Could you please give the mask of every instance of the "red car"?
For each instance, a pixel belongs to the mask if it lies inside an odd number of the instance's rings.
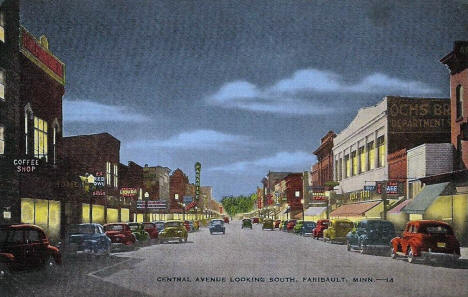
[[[158,239],[158,235],[159,233],[157,228],[155,224],[151,222],[145,222],[143,223],[142,223],[144,230],[149,234],[151,239],[155,239],[156,240]]]
[[[256,224],[260,223],[260,221],[258,217],[254,217],[252,220],[252,223],[256,223]]]
[[[224,223],[229,223],[229,218],[228,217],[224,217]]]
[[[131,230],[127,223],[110,223],[103,226],[106,234],[111,240],[113,248],[120,248],[126,246],[131,246],[135,244],[136,240],[135,236],[133,235]]]
[[[429,262],[432,258],[447,260],[454,262],[460,257],[460,245],[450,225],[442,221],[430,220],[418,220],[408,222],[402,236],[393,238],[391,242],[392,248],[391,256],[394,258],[401,256],[407,257],[409,263],[413,263],[417,259],[422,259]]]
[[[4,225],[0,226],[0,279],[6,277],[9,271],[14,270],[21,270],[38,267],[42,267],[48,271],[53,271],[57,265],[62,263],[60,250],[56,247],[49,244],[49,240],[43,230],[38,226],[26,224],[19,224],[17,225]]]
[[[296,220],[290,220],[287,225],[287,232],[292,232],[294,229],[295,224],[296,226]]]
[[[190,225],[190,223],[187,219],[185,222],[184,220],[184,225],[186,229],[187,232],[191,232],[191,228],[192,229]]]
[[[329,224],[329,220],[327,219],[321,219],[323,220],[318,220],[316,226],[313,230],[312,237],[315,239],[323,238],[323,231],[328,228]]]
[[[280,226],[281,220],[276,220],[274,223],[274,228],[279,228]]]

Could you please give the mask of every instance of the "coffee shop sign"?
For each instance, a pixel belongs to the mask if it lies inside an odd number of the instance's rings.
[[[14,158],[13,163],[17,172],[20,173],[30,173],[35,171],[39,166],[39,159],[15,159]]]

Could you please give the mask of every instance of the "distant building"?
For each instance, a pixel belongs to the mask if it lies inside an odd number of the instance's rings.
[[[333,131],[329,131],[325,136],[321,138],[321,145],[313,152],[317,157],[317,163],[312,166],[311,175],[312,183],[312,187],[324,187],[326,182],[333,181],[333,139],[337,136]]]
[[[170,208],[171,212],[183,212],[182,206],[178,203],[183,203],[187,204],[193,201],[193,195],[187,195],[187,186],[189,183],[189,179],[181,169],[175,169],[170,176]],[[192,199],[188,198],[191,197]]]

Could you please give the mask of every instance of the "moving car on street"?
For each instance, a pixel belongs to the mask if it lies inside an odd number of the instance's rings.
[[[246,218],[242,220],[242,227],[241,227],[242,229],[247,228],[253,229],[252,228],[252,221],[249,219]]]
[[[136,238],[132,231],[127,223],[111,223],[103,225],[106,235],[111,239],[112,245],[112,249],[116,249],[133,246],[136,242]]]
[[[225,234],[225,231],[224,220],[218,219],[212,219],[210,222],[209,228],[210,234],[217,233],[221,233]]]
[[[189,221],[187,220],[184,221],[184,225],[185,227],[187,232],[192,232],[192,228]]]
[[[367,253],[373,251],[390,251],[391,247],[391,241],[395,236],[395,229],[393,223],[389,221],[377,219],[365,219],[355,223],[355,227],[346,235],[347,245],[348,251],[354,250],[358,250],[362,253]]]
[[[274,228],[274,223],[272,219],[266,219],[263,221],[262,230],[268,229],[266,230],[272,230],[273,232]]]
[[[67,237],[62,250],[64,254],[73,255],[83,254],[92,255],[110,255],[112,243],[110,238],[105,233],[103,227],[99,224],[94,224],[84,223],[86,224],[71,225],[67,233]]]
[[[172,241],[187,242],[188,237],[188,233],[186,229],[183,221],[177,220],[173,220],[165,222],[164,230],[159,233],[159,239],[160,243],[162,243]]]
[[[229,218],[228,217],[224,217],[224,223],[229,223]]]
[[[51,272],[55,271],[56,267],[62,263],[61,253],[57,247],[50,245],[47,236],[41,228],[35,225],[23,224],[16,225],[0,225],[0,278],[6,278],[11,270],[27,270],[40,267],[47,272]]]
[[[401,236],[393,238],[391,242],[392,248],[391,258],[396,258],[400,256],[406,257],[409,263],[413,263],[417,259],[421,259],[428,262],[434,259],[447,260],[455,263],[460,256],[460,245],[450,225],[442,221],[430,220],[409,221]]]
[[[324,238],[323,237],[323,231],[328,228],[329,224],[329,220],[327,219],[322,219],[317,221],[316,226],[313,230],[312,235],[314,239]]]
[[[354,227],[353,222],[347,219],[332,219],[329,223],[329,224],[328,228],[323,231],[323,235],[324,241],[329,241],[333,243],[338,242],[346,242],[346,236],[353,228]]]

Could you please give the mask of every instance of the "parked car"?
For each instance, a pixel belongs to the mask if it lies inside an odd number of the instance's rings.
[[[311,236],[313,232],[313,230],[316,226],[316,223],[312,221],[306,221],[302,222],[302,225],[300,229],[299,234],[303,236]]]
[[[66,238],[63,247],[63,253],[71,255],[85,254],[90,255],[110,255],[112,243],[110,238],[106,235],[102,226],[99,224],[84,223],[84,224],[71,225],[68,230]]]
[[[6,278],[11,271],[18,270],[27,270],[40,267],[47,272],[54,272],[57,266],[62,263],[61,251],[57,247],[50,245],[48,238],[42,229],[36,225],[22,224],[16,225],[0,225],[0,278]]]
[[[133,246],[136,242],[136,238],[132,231],[127,223],[110,223],[103,226],[106,234],[111,240],[112,244],[112,249],[127,247]]]
[[[159,233],[159,237],[160,243],[162,243],[177,240],[180,242],[187,242],[188,237],[188,233],[183,221],[176,220],[173,220],[165,222],[164,230]]]
[[[417,259],[421,259],[428,261],[435,259],[448,260],[454,262],[460,257],[460,245],[450,225],[442,221],[430,220],[409,221],[401,236],[393,238],[391,242],[392,248],[391,257],[396,258],[399,256],[407,257],[408,262],[412,263]]]
[[[260,219],[257,217],[255,217],[252,219],[252,223],[258,224],[259,222],[260,224]]]
[[[133,234],[138,242],[142,244],[149,243],[150,237],[150,235],[144,229],[141,223],[131,222],[132,223],[128,223],[128,225]]]
[[[293,228],[293,232],[296,234],[300,234],[301,230],[302,230],[303,222],[304,221],[301,220],[297,221]]]
[[[314,239],[324,238],[323,237],[323,231],[327,229],[329,225],[329,220],[327,219],[322,219],[317,221],[316,226],[313,230],[312,235]]]
[[[355,227],[346,235],[347,245],[348,252],[352,249],[358,250],[362,253],[366,253],[373,251],[385,250],[390,251],[391,245],[391,241],[395,236],[395,229],[393,223],[389,221],[377,219],[365,219],[355,223]]]
[[[165,224],[165,222],[163,221],[156,221],[152,223],[156,224],[155,225],[158,231],[159,234],[164,228]]]
[[[287,231],[287,225],[289,221],[290,220],[286,220],[282,222],[281,226],[280,230],[281,228],[281,231]]]
[[[242,229],[247,228],[253,229],[252,228],[252,222],[251,220],[246,218],[247,219],[243,219],[242,222],[242,227],[241,227]]]
[[[274,228],[280,228],[281,220],[275,220],[274,224]]]
[[[187,220],[184,221],[184,225],[185,227],[187,232],[191,232],[192,230],[191,225],[190,227],[190,222]]]
[[[224,223],[229,223],[229,218],[228,217],[224,217]]]
[[[142,224],[144,231],[146,231],[149,235],[151,240],[159,241],[158,240],[158,235],[159,233],[156,224],[155,224],[151,222],[144,222]]]
[[[329,223],[329,227],[323,231],[323,235],[324,241],[337,242],[346,242],[346,236],[353,228],[354,227],[353,222],[347,219],[332,219]]]
[[[210,222],[209,228],[210,234],[217,233],[221,233],[225,234],[225,231],[224,220],[218,219],[212,219]]]
[[[262,230],[268,229],[269,230],[274,230],[274,223],[272,219],[265,219],[262,226]]]
[[[196,222],[195,220],[193,224],[194,230],[194,231],[198,231],[200,226],[200,221],[196,220]]]
[[[294,227],[296,224],[297,220],[293,219],[294,220],[289,220],[286,227],[288,229],[285,231],[289,232],[293,232],[294,231]]]

